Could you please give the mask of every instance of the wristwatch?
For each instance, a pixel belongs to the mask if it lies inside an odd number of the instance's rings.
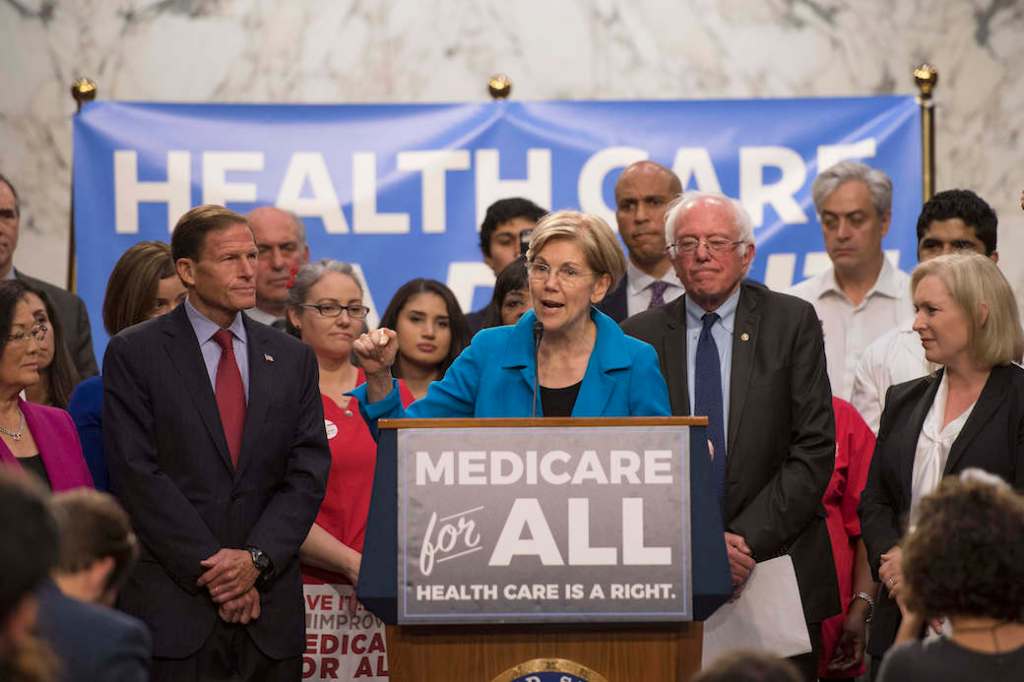
[[[258,590],[262,590],[264,586],[268,583],[273,573],[273,565],[270,557],[257,547],[246,547],[254,566],[260,574],[255,583]]]
[[[867,623],[872,621],[873,614],[875,603],[874,599],[870,595],[860,590],[859,592],[855,593],[851,601],[853,600],[860,599],[866,602],[868,606],[868,611],[864,621]]]

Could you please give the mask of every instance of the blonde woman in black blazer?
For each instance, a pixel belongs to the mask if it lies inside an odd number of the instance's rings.
[[[892,643],[902,618],[900,605],[902,582],[900,543],[912,508],[918,499],[931,492],[942,477],[974,467],[996,474],[1020,490],[1024,489],[1024,369],[1017,365],[1024,353],[1024,335],[1013,291],[993,261],[977,254],[958,254],[935,258],[917,266],[912,277],[915,312],[914,330],[920,335],[927,359],[942,368],[926,377],[891,387],[888,391],[868,481],[860,503],[862,531],[874,577],[881,582],[867,649],[877,665]]]

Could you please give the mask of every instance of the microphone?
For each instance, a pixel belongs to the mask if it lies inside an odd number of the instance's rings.
[[[534,377],[535,381],[532,404],[532,412],[531,417],[537,417],[537,406],[539,390],[539,347],[544,331],[543,323],[536,320],[533,326],[534,346],[535,375]]]

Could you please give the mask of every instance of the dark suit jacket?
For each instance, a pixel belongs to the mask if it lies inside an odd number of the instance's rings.
[[[815,623],[839,612],[838,591],[822,500],[834,467],[834,421],[820,325],[813,306],[792,296],[776,293],[755,282],[743,281],[737,309],[732,350],[724,516],[726,530],[744,536],[758,562],[788,553],[794,564],[807,623]],[[673,415],[682,416],[691,414],[688,394],[685,295],[661,307],[635,315],[622,324],[626,332],[654,345],[668,386]]]
[[[623,322],[628,316],[628,305],[626,288],[628,276],[623,276],[618,285],[612,290],[607,293],[605,297],[596,307],[602,312],[610,317],[617,322]]]
[[[900,542],[906,529],[911,503],[912,472],[920,431],[938,390],[942,371],[932,375],[890,387],[887,394],[867,484],[862,494],[859,510],[863,539],[867,548],[869,564],[877,581],[881,555]],[[994,367],[972,412],[951,449],[943,475],[957,474],[967,468],[979,468],[999,476],[1019,490],[1024,490],[1024,370],[1014,365]],[[891,646],[901,620],[900,610],[883,587],[878,598],[872,622],[868,651],[880,656]]]
[[[58,287],[15,270],[15,277],[27,284],[46,293],[54,307],[62,328],[65,345],[78,372],[80,380],[98,374],[98,369],[92,345],[90,321],[83,300],[76,295]]]
[[[123,613],[103,606],[85,603],[65,596],[53,582],[47,580],[37,592],[39,602],[38,625],[40,633],[57,655],[61,666],[59,679],[65,682],[145,682],[149,679],[149,666],[151,654],[151,638],[143,623]]]
[[[262,615],[246,628],[263,653],[276,659],[300,655],[304,648],[304,610],[297,552],[314,520],[324,493],[330,461],[318,382],[318,366],[313,352],[296,339],[243,317],[248,340],[249,397],[238,471],[232,466],[213,391],[198,343],[183,305],[166,315],[132,327],[112,338],[105,353],[103,431],[112,488],[130,514],[143,548],[140,561],[121,593],[121,608],[143,620],[153,632],[155,656],[183,658],[197,651],[210,634],[218,616],[208,592],[195,585],[203,570],[199,563],[222,548],[258,547],[271,558],[276,576],[261,595]]]

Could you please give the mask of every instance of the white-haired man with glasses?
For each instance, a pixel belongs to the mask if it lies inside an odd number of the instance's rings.
[[[667,212],[666,240],[674,268],[687,293],[668,305],[641,313],[622,323],[625,332],[656,347],[667,383],[673,415],[708,415],[708,437],[713,459],[713,484],[721,500],[727,550],[735,592],[739,595],[755,563],[789,553],[793,562],[813,651],[793,659],[809,681],[816,678],[821,621],[839,611],[838,593],[821,499],[831,476],[834,460],[834,422],[820,326],[812,305],[744,279],[756,252],[751,219],[737,202],[718,193],[685,193]]]

